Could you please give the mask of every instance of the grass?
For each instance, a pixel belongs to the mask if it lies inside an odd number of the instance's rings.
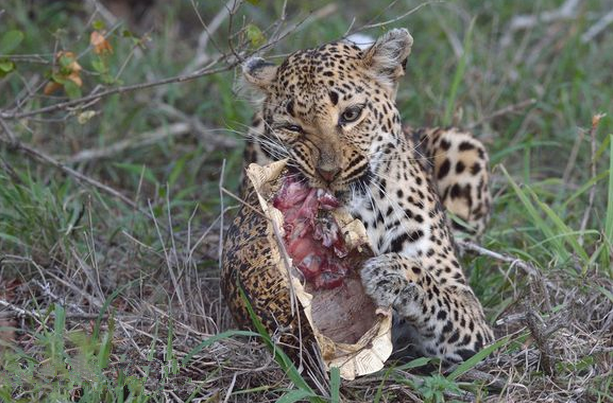
[[[337,372],[310,374],[295,368],[274,345],[274,335],[236,330],[219,292],[219,249],[222,207],[235,206],[235,200],[220,195],[220,176],[224,187],[233,190],[238,186],[245,129],[252,112],[250,103],[235,91],[235,72],[231,70],[184,83],[176,83],[110,96],[81,108],[68,109],[5,122],[20,141],[121,192],[136,204],[137,209],[5,144],[0,147],[0,400],[9,401],[280,401],[493,401],[611,401],[613,353],[611,347],[613,207],[612,32],[608,28],[586,42],[582,38],[609,9],[603,0],[585,0],[567,20],[542,22],[526,29],[510,29],[518,14],[534,15],[560,7],[557,1],[481,2],[464,0],[431,4],[391,25],[408,27],[416,40],[397,99],[404,119],[413,125],[453,124],[472,128],[490,150],[494,209],[490,226],[481,243],[486,249],[521,259],[525,265],[467,253],[464,265],[500,341],[452,371],[439,371],[436,363],[426,359],[390,364],[381,372],[349,382],[341,380]],[[68,1],[39,4],[10,0],[0,8],[0,112],[11,111],[21,99],[20,111],[29,111],[102,88],[155,81],[200,67],[198,56],[210,57],[227,50],[228,18],[224,20],[203,52],[196,54],[202,26],[197,15],[210,24],[222,6],[214,2],[164,2],[127,12],[111,8],[117,19],[98,14],[87,3]],[[279,55],[343,36],[355,17],[354,27],[397,17],[419,4],[398,2],[383,10],[377,2],[316,2],[287,5],[287,24],[302,23],[267,54]],[[266,28],[282,14],[282,1],[243,3],[233,21],[250,25],[246,39],[252,48],[272,34]],[[96,53],[90,45],[90,32],[106,30],[113,53]],[[82,86],[68,79],[78,61]],[[75,155],[103,150],[104,156],[74,160]],[[60,90],[44,94],[47,80],[57,80]],[[74,52],[75,58],[54,59],[58,50]],[[591,131],[593,115],[607,113]],[[373,28],[368,33],[377,36],[390,26]]]

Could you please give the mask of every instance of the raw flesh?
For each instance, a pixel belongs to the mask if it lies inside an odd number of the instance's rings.
[[[336,197],[323,189],[311,188],[295,176],[285,176],[280,189],[273,199],[273,206],[280,210],[284,216],[285,246],[296,267],[303,273],[308,283],[312,284],[315,289],[332,289],[342,285],[344,279],[349,273],[349,259],[345,259],[349,253],[346,246],[338,224],[330,212],[340,206]]]

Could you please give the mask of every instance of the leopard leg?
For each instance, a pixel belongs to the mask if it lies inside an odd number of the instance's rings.
[[[403,321],[410,334],[410,340],[416,350],[422,354],[429,356],[437,356],[449,363],[460,362],[473,355],[493,340],[493,335],[484,317],[482,309],[470,287],[459,284],[442,284],[416,260],[396,253],[389,253],[367,260],[360,273],[366,293],[372,298],[379,307],[386,308],[392,307]],[[406,346],[396,346],[403,349]]]
[[[451,220],[450,224],[455,236],[462,234],[477,237],[482,234],[490,217],[491,199],[489,188],[489,159],[485,147],[472,133],[453,128],[448,129],[435,128],[431,129],[407,130],[419,146],[418,150],[423,154],[431,178],[440,197],[441,202],[446,209],[467,225]]]

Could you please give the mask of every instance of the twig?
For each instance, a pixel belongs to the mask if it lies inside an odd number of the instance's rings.
[[[199,68],[211,58],[206,53],[206,49],[210,41],[214,47],[219,53],[223,53],[212,37],[222,24],[229,14],[229,3],[237,0],[229,0],[227,4],[221,8],[219,12],[211,21],[207,26],[198,10],[194,0],[191,0],[192,7],[202,26],[203,30],[198,39],[198,43],[195,57],[185,68],[184,72]]]
[[[303,29],[313,23],[320,19],[325,18],[334,13],[338,10],[338,5],[335,3],[330,3],[312,12],[305,18],[295,23],[290,25],[278,33],[274,34],[274,39],[279,40],[283,39],[291,33],[299,29],[299,28]]]
[[[539,273],[532,265],[518,258],[506,255],[490,250],[475,243],[471,241],[463,240],[459,239],[456,242],[462,249],[477,253],[481,255],[490,257],[500,261],[506,262],[518,267],[522,268],[525,272],[531,275],[538,275]]]
[[[509,263],[513,266],[521,269],[526,273],[531,276],[540,278],[540,272],[529,263],[519,258],[492,251],[473,242],[465,240],[457,240],[456,242],[458,246],[464,250],[473,252],[483,256],[486,256],[504,262]],[[560,290],[560,288],[550,281],[543,278],[543,282],[549,287],[556,290]]]
[[[581,36],[581,40],[584,44],[589,42],[607,28],[607,26],[613,23],[613,9],[606,14],[587,31]]]
[[[218,186],[219,186],[220,208],[220,218],[219,216],[220,224],[219,236],[218,251],[218,268],[221,274],[223,270],[223,259],[224,243],[225,239],[224,234],[224,217],[225,213],[224,194],[224,180],[226,163],[226,159],[223,159],[222,164],[220,176]],[[220,287],[218,294],[219,299],[222,300],[223,298],[222,292]],[[221,313],[219,309],[217,312],[218,317],[217,318],[219,324],[220,322],[220,315]]]
[[[152,131],[145,132],[138,135],[133,138],[119,141],[105,148],[83,150],[72,156],[61,158],[71,163],[88,161],[107,158],[132,148],[138,148],[154,144],[166,138],[175,137],[190,133],[191,126],[186,123],[175,123],[170,125],[161,127]]]
[[[117,87],[96,94],[92,94],[76,99],[63,102],[33,110],[17,113],[0,112],[0,118],[9,120],[20,119],[45,113],[48,113],[72,107],[88,102],[106,97],[110,95],[119,94],[160,86],[172,83],[179,83],[193,80],[205,76],[227,71],[235,67],[239,61],[234,61],[223,67],[214,68],[210,67],[206,67],[190,74],[175,76],[155,81]],[[210,66],[214,66],[227,57],[226,55],[222,55],[216,60],[210,63]]]
[[[80,181],[90,185],[116,198],[150,218],[152,217],[148,212],[142,209],[130,199],[118,191],[92,178],[64,165],[52,157],[36,149],[24,144],[18,140],[10,128],[2,118],[0,118],[0,124],[7,136],[7,139],[0,135],[0,142],[4,143],[10,148],[18,150],[24,153],[34,159],[46,164],[51,165],[58,169],[62,172]]]
[[[379,27],[389,25],[401,20],[418,11],[422,8],[433,4],[442,3],[446,2],[441,0],[439,1],[430,1],[422,3],[408,11],[396,17],[382,22],[369,24],[365,25],[354,30],[352,33]]]
[[[591,176],[592,179],[596,177],[596,132],[601,120],[606,114],[597,114],[592,117],[591,127],[589,132],[591,143],[591,162],[590,160]],[[593,208],[596,189],[596,183],[595,181],[590,189],[588,200],[588,205],[585,211],[580,225],[578,243],[583,246],[584,240],[584,232],[587,226],[591,211]]]
[[[0,166],[10,177],[11,181],[15,183],[20,185],[24,183],[23,182],[19,176],[10,164],[0,155]]]
[[[17,317],[30,317],[40,321],[44,320],[46,316],[34,311],[26,310],[15,305],[7,301],[0,299],[0,305],[6,308],[15,313]],[[110,315],[106,314],[101,315],[97,313],[73,312],[66,312],[66,318],[78,320],[90,320],[99,318],[106,319],[110,317]],[[49,312],[49,316],[54,317],[55,315],[54,311]],[[141,319],[140,316],[134,315],[134,319],[135,318]]]
[[[573,19],[578,17],[577,8],[583,0],[567,0],[558,8],[551,11],[545,11],[536,15],[518,15],[513,18],[505,34],[500,41],[501,47],[506,47],[511,44],[513,34],[518,30],[533,28],[539,24],[553,22],[563,20]]]
[[[492,389],[503,390],[508,380],[473,368],[462,375],[459,380],[467,382],[475,383],[475,381],[480,382],[486,382],[488,389]]]
[[[2,128],[8,139],[9,146],[14,147],[16,146],[18,142],[17,138],[11,129],[5,121],[0,116],[0,127]]]
[[[232,380],[226,392],[226,395],[223,401],[223,403],[227,403],[233,391],[235,384],[237,376],[237,375],[236,371],[233,375]]]
[[[235,139],[228,136],[223,136],[215,135],[214,130],[204,125],[197,116],[190,116],[171,105],[164,103],[160,103],[156,105],[159,109],[173,118],[188,123],[197,134],[202,137],[202,144],[207,151],[215,150],[217,147],[226,148],[237,147],[237,142]]]
[[[574,169],[577,157],[585,136],[585,130],[578,128],[578,134],[576,138],[570,153],[567,164],[562,177],[562,183],[569,184],[569,179]]]
[[[550,375],[555,375],[556,363],[556,358],[552,351],[550,344],[548,340],[554,333],[565,326],[565,318],[568,319],[565,314],[564,318],[560,317],[549,326],[545,324],[541,317],[537,314],[535,309],[528,307],[526,310],[526,316],[524,322],[530,330],[531,334],[536,342],[540,354],[541,362],[546,373]]]
[[[97,0],[86,0],[85,2],[88,7],[93,10],[93,15],[98,14],[110,25],[117,25],[118,21],[117,17],[102,4]]]
[[[470,130],[486,122],[507,114],[515,113],[521,110],[536,104],[536,99],[532,98],[531,99],[525,100],[515,104],[509,105],[496,111],[489,115],[473,123],[469,124],[466,128]]]
[[[7,301],[0,299],[0,306],[2,306],[14,312],[19,317],[30,317],[39,320],[43,320],[42,315],[36,312],[32,311],[28,311],[17,306]]]
[[[41,290],[43,294],[51,298],[54,302],[58,302],[64,305],[68,305],[73,309],[80,314],[86,314],[77,304],[70,304],[66,302],[66,298],[62,299],[51,291],[50,284],[46,282],[43,284],[37,280],[33,280],[33,283],[37,285]]]
[[[177,277],[173,269],[173,264],[177,263],[176,259],[171,259],[171,254],[175,249],[172,245],[170,251],[169,251],[164,241],[160,227],[156,218],[153,212],[153,208],[150,201],[148,201],[148,205],[151,212],[152,217],[158,238],[161,244],[164,255],[167,268],[174,288],[174,292],[177,296],[180,307],[183,308],[184,314],[185,315],[184,320],[187,316],[185,309],[186,305],[184,301],[182,288],[178,281]],[[172,228],[172,223],[170,222],[168,223],[171,240],[174,236]]]

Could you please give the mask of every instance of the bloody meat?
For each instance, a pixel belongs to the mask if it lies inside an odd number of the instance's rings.
[[[330,212],[340,206],[339,202],[334,195],[323,189],[309,188],[305,181],[293,176],[286,176],[283,180],[281,187],[273,199],[273,206],[280,210],[284,216],[284,242],[288,253],[296,266],[304,275],[307,281],[317,289],[331,289],[341,286],[349,271],[347,256],[349,254],[338,224]]]

